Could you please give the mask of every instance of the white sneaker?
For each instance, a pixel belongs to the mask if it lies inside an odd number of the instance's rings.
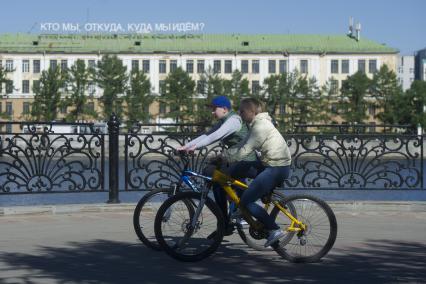
[[[273,230],[269,232],[266,243],[265,242],[264,247],[267,247],[276,242],[281,238],[285,236],[285,233],[280,229],[276,229],[278,230]]]
[[[242,226],[246,226],[249,224],[241,217],[239,217],[236,219],[236,223]]]

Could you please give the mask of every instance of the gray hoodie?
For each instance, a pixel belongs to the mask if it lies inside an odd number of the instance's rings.
[[[230,162],[240,161],[255,150],[261,153],[260,160],[264,166],[272,167],[283,166],[287,166],[291,164],[291,156],[290,151],[285,140],[278,130],[273,126],[271,118],[267,112],[257,114],[249,127],[249,132],[245,140],[244,139],[236,149],[229,149],[224,152],[224,157]]]

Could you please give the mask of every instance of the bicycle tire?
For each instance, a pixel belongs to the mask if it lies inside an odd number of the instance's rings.
[[[152,249],[158,251],[162,249],[155,238],[154,227],[155,217],[159,208],[163,202],[169,198],[173,193],[172,189],[164,188],[159,188],[151,191],[144,195],[139,201],[136,206],[134,210],[133,217],[133,226],[136,234],[142,243],[146,246]],[[163,200],[157,196],[165,195]]]
[[[159,209],[155,221],[155,235],[160,246],[166,253],[175,259],[186,262],[192,262],[199,261],[209,256],[215,252],[223,239],[224,229],[224,222],[222,214],[218,206],[210,198],[206,198],[205,204],[199,217],[202,218],[197,220],[198,228],[189,228],[198,205],[202,197],[201,193],[191,192],[181,192],[171,197],[164,202]],[[201,233],[201,227],[207,218],[212,218],[212,228],[208,229],[206,233]],[[178,230],[169,230],[183,236],[179,237],[173,236],[166,230],[168,226],[173,226],[173,224],[177,225]],[[163,222],[164,213],[169,209],[176,218],[171,217],[167,222]],[[185,207],[183,210],[175,209],[174,206],[178,207],[182,202],[186,204],[190,203],[192,206],[185,208],[189,211],[184,213]],[[206,248],[200,252],[192,253],[197,248]],[[206,241],[207,245],[197,245],[202,241]],[[181,215],[183,220],[179,221],[174,220],[179,218]],[[196,245],[194,249],[188,247],[193,244]],[[209,237],[215,231],[217,232],[210,238]],[[193,213],[190,212],[192,207]],[[207,235],[210,230],[211,234]]]
[[[291,202],[297,211],[297,219],[308,225],[308,228],[303,237],[296,232],[293,237],[289,242],[285,243],[278,242],[272,245],[272,246],[279,255],[285,259],[291,262],[301,263],[316,262],[326,255],[334,245],[337,235],[337,223],[335,215],[329,205],[321,199],[313,196],[300,194],[287,197],[283,200],[283,204],[287,206]],[[318,235],[322,228],[321,223],[316,224],[315,220],[320,220],[320,218],[324,218],[329,227],[325,233],[326,235],[326,240],[324,244],[319,245],[314,243],[315,239],[319,241]],[[318,212],[312,212],[313,204],[308,210],[304,210],[307,206],[307,201],[310,201],[323,211],[323,216]],[[311,246],[312,242],[312,246],[311,248],[314,253],[310,255],[302,255],[303,251],[308,252],[308,246]],[[273,214],[277,214],[280,212],[278,208],[273,208]],[[317,251],[312,248],[314,247],[319,247]]]

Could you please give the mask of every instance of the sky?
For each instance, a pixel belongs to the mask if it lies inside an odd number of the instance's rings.
[[[57,23],[62,27],[62,23],[79,23],[82,28],[87,23],[119,23],[126,29],[128,24],[150,24],[155,28],[155,24],[184,23],[199,23],[197,33],[286,34],[320,34],[329,35],[344,34],[348,33],[349,17],[353,16],[355,23],[361,22],[361,36],[400,50],[402,55],[411,55],[417,50],[426,48],[426,0],[358,0],[354,1],[338,0],[283,0],[279,1],[261,0],[254,1],[226,0],[203,1],[199,0],[166,0],[148,1],[122,0],[118,1],[106,0],[40,0],[36,1],[20,0],[1,1],[0,33],[30,33],[55,32],[46,28],[46,23]]]

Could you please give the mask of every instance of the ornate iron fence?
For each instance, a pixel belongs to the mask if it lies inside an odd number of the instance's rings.
[[[71,192],[94,191],[105,191],[105,175],[104,171],[105,157],[104,145],[105,143],[104,134],[100,133],[99,129],[95,129],[93,124],[82,123],[71,125],[78,127],[87,128],[86,133],[90,130],[91,134],[76,133],[61,133],[67,131],[60,127],[67,125],[63,123],[42,123],[38,122],[7,123],[14,125],[19,125],[23,133],[0,133],[0,193]],[[59,129],[56,133],[53,129]]]
[[[119,190],[129,191],[148,190],[159,187],[172,187],[178,180],[183,164],[171,151],[205,130],[205,126],[192,124],[140,124],[120,133],[118,120],[114,115],[108,123],[108,133],[93,124],[73,124],[74,129],[79,129],[76,134],[69,131],[56,131],[65,123],[18,123],[22,133],[10,133],[0,132],[0,194],[51,192],[94,192],[109,190],[109,202],[119,202]],[[423,150],[424,138],[408,131],[402,133],[374,133],[368,134],[356,132],[338,131],[325,133],[317,130],[317,133],[291,134],[284,134],[292,154],[292,177],[284,184],[286,188],[303,189],[424,189],[424,155]],[[202,171],[209,156],[216,155],[222,151],[222,145],[217,144],[196,152],[191,161],[193,170]]]

